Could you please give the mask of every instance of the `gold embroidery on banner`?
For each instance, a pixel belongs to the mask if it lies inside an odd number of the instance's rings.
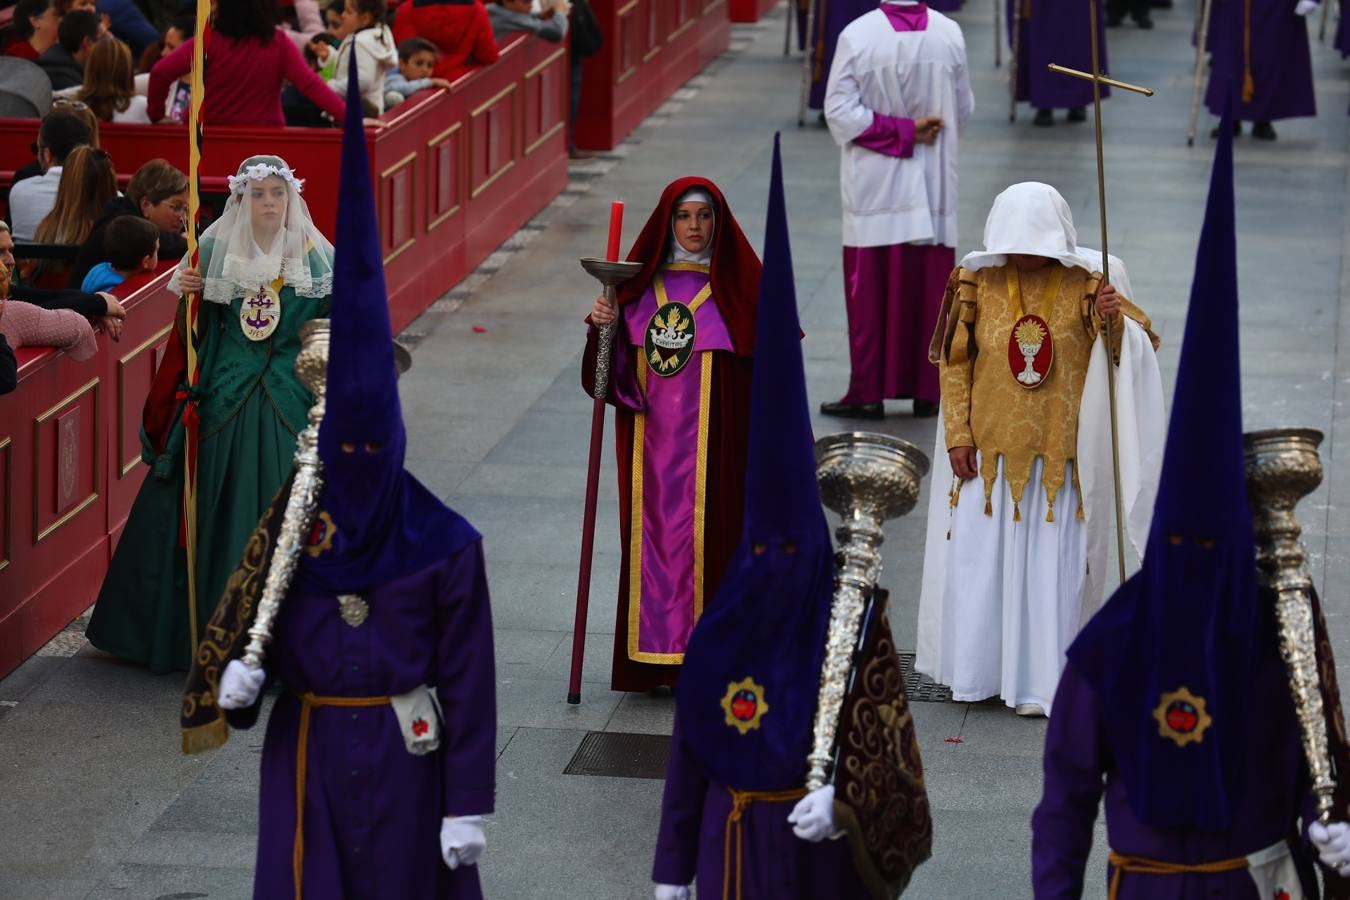
[[[713,353],[703,352],[701,361],[699,401],[700,405],[696,457],[694,516],[694,606],[695,622],[702,615],[704,603],[705,532],[708,450]]]

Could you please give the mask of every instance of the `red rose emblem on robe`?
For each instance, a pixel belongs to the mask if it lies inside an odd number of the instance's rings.
[[[1193,705],[1184,701],[1175,701],[1169,707],[1166,713],[1166,719],[1169,726],[1176,731],[1183,734],[1189,733],[1195,729],[1198,723],[1197,711]]]
[[[737,693],[731,704],[732,715],[739,720],[748,721],[753,718],[757,707],[757,698],[752,692],[743,690]]]
[[[429,729],[429,724],[424,718],[418,718],[412,723],[411,728],[415,736],[419,737],[425,734]]]

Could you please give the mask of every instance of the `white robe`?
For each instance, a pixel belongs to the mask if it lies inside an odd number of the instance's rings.
[[[1102,603],[1105,583],[1114,580],[1115,567],[1108,568],[1114,510],[1105,343],[1099,338],[1093,346],[1080,407],[1076,450],[1085,520],[1076,519],[1078,493],[1069,479],[1056,498],[1054,523],[1028,511],[1044,509],[1041,459],[1036,459],[1022,498],[1023,521],[1013,523],[1011,497],[1000,466],[992,500],[993,516],[984,516],[983,482],[978,478],[965,482],[955,510],[948,501],[953,480],[941,418],[937,427],[919,615],[916,669],[952,687],[954,700],[975,701],[998,695],[1010,706],[1033,702],[1049,714],[1069,644]],[[1136,554],[1142,555],[1153,510],[1165,441],[1162,385],[1156,357],[1146,331],[1126,318],[1116,388],[1125,525]],[[1129,281],[1122,264],[1112,257],[1112,280],[1123,288]]]
[[[929,8],[926,31],[895,32],[884,12],[877,8],[853,21],[840,34],[823,104],[827,123],[841,151],[841,195],[843,210],[842,244],[851,247],[887,246],[902,243],[957,245],[958,129],[970,119],[974,109],[962,32],[955,21]],[[873,125],[873,112],[898,117],[940,116],[945,126],[933,145],[916,144],[912,158],[902,160],[851,143]]]

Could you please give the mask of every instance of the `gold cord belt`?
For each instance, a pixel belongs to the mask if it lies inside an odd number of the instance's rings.
[[[742,900],[742,820],[746,808],[753,802],[781,802],[798,800],[806,796],[807,790],[803,787],[779,791],[743,791],[728,787],[733,803],[727,817],[724,850],[724,879],[723,900]],[[735,893],[731,892],[732,876],[731,872],[733,831],[735,844],[734,866],[735,870]]]
[[[304,846],[304,815],[307,775],[307,750],[311,710],[323,707],[342,707],[353,708],[382,706],[391,703],[388,696],[357,697],[335,696],[323,696],[307,692],[296,695],[301,703],[297,748],[296,789],[296,821],[293,851],[294,900],[301,900]]]
[[[1247,869],[1249,864],[1246,856],[1217,861],[1194,864],[1187,864],[1158,860],[1137,856],[1124,856],[1112,850],[1109,854],[1109,861],[1114,869],[1109,886],[1108,900],[1116,900],[1122,875],[1126,872],[1153,875],[1213,874]]]

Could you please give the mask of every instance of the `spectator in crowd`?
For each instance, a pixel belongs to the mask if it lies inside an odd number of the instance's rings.
[[[301,51],[316,37],[323,33],[327,24],[325,17],[322,12],[319,0],[295,0],[292,9],[295,17],[294,22],[283,22],[282,30]]]
[[[95,221],[89,235],[82,245],[71,275],[70,286],[80,286],[85,275],[96,263],[111,258],[111,245],[105,243],[104,231],[114,219],[123,216],[138,216],[158,227],[160,257],[177,261],[186,253],[186,240],[184,236],[188,218],[188,179],[183,173],[163,159],[154,159],[143,164],[132,177],[123,196],[114,197]]]
[[[111,290],[135,274],[155,271],[159,260],[159,230],[152,222],[135,215],[124,215],[111,220],[104,233],[104,243],[107,250],[107,260],[92,267],[84,277],[81,289],[87,292]]]
[[[0,267],[0,309],[4,310],[0,318],[0,332],[9,346],[15,349],[26,346],[48,346],[67,351],[76,361],[83,361],[93,356],[98,350],[97,338],[93,326],[87,318],[69,309],[48,310],[25,302],[7,299],[10,279],[8,271]],[[4,379],[0,375],[0,387]]]
[[[110,29],[110,18],[107,14],[99,13],[96,0],[56,0],[57,13],[63,18],[70,12],[78,10],[98,14],[99,22],[98,40],[108,36]]]
[[[398,62],[397,48],[391,31],[385,23],[387,16],[386,0],[345,0],[342,21],[346,36],[337,50],[333,51],[325,44],[316,44],[322,55],[336,55],[336,65],[329,86],[340,96],[345,97],[349,77],[348,68],[354,53],[356,57],[363,105],[367,116],[378,116],[384,112],[384,92],[385,72],[395,68]]]
[[[13,23],[13,34],[5,49],[4,54],[36,61],[42,53],[57,43],[61,17],[54,0],[20,0],[15,8]]]
[[[69,154],[63,167],[54,206],[39,223],[34,234],[34,241],[41,243],[80,245],[86,240],[98,215],[117,194],[115,174],[111,159],[105,151],[85,145],[77,147]]]
[[[86,65],[85,80],[75,97],[87,106],[99,120],[104,121],[149,124],[150,120],[146,112],[147,102],[146,97],[135,92],[132,56],[129,47],[117,38],[108,38],[97,43],[90,52]]]
[[[195,19],[191,16],[180,16],[173,21],[156,40],[147,46],[140,56],[137,68],[137,74],[146,76],[146,85],[148,88],[148,75],[155,63],[178,48],[184,42],[195,35]]]
[[[337,35],[342,25],[341,17],[345,6],[345,0],[328,0],[323,9],[323,15],[325,30],[332,35]]]
[[[128,44],[134,56],[139,56],[148,46],[159,38],[159,31],[146,16],[138,4],[136,0],[97,0],[98,9],[109,19],[108,28],[114,35]],[[92,8],[94,4],[88,0],[83,0]],[[71,6],[77,6],[81,0],[77,0]]]
[[[394,36],[400,42],[415,35],[426,38],[437,46],[440,55],[433,76],[452,81],[478,66],[490,64],[498,59],[499,51],[485,5],[477,0],[409,0],[401,6],[395,19]]]
[[[584,68],[584,59],[599,52],[604,42],[597,19],[587,0],[572,0],[568,40],[570,61],[569,100],[567,139],[569,158],[580,160],[592,158],[593,154],[578,148],[575,139],[575,124],[582,96]]]
[[[277,17],[274,0],[233,0],[217,5],[212,20],[214,34],[205,74],[206,88],[202,109],[203,119],[217,126],[231,125],[280,126],[285,124],[281,101],[282,81],[290,81],[300,92],[340,123],[343,115],[343,101],[306,64],[301,53],[290,39],[278,40]],[[165,121],[165,100],[171,84],[190,73],[195,39],[189,39],[153,67],[147,94],[147,111],[152,122]]]
[[[85,10],[72,10],[61,19],[58,31],[58,41],[41,54],[37,61],[51,80],[53,91],[79,87],[84,80],[85,66],[93,47],[99,40],[99,18],[96,13]]]
[[[345,0],[331,0],[324,10],[325,20],[325,28],[311,39],[306,46],[306,58],[324,81],[331,82],[335,75],[337,63],[337,55],[331,51],[338,49],[351,31],[342,15],[345,9]],[[286,92],[294,92],[294,87],[289,87]],[[283,103],[287,103],[284,96]]]
[[[447,79],[432,77],[438,56],[437,46],[424,38],[412,37],[401,41],[398,46],[399,64],[397,69],[388,73],[385,78],[385,107],[390,108],[401,103],[410,96],[419,91],[432,88],[450,88],[450,83]]]
[[[92,320],[98,329],[109,333],[114,340],[119,339],[126,310],[112,294],[104,292],[88,293],[76,290],[60,289],[53,290],[37,288],[19,281],[16,276],[16,261],[13,253],[15,243],[7,225],[0,219],[0,267],[4,268],[10,280],[9,297],[48,309],[70,309]]]
[[[81,118],[64,108],[53,107],[40,126],[37,144],[38,165],[41,170],[40,176],[25,178],[13,184],[9,196],[9,211],[14,237],[19,240],[32,240],[39,222],[50,212],[56,199],[66,157],[74,148],[91,142],[91,131]]]
[[[3,332],[3,315],[5,302],[0,301],[0,395],[13,392],[17,385],[17,362],[13,351],[9,346]]]
[[[567,33],[570,5],[568,0],[547,0],[542,11],[536,14],[532,10],[532,0],[498,0],[487,7],[495,41],[500,45],[504,39],[517,32],[527,32],[552,42],[561,42]]]

